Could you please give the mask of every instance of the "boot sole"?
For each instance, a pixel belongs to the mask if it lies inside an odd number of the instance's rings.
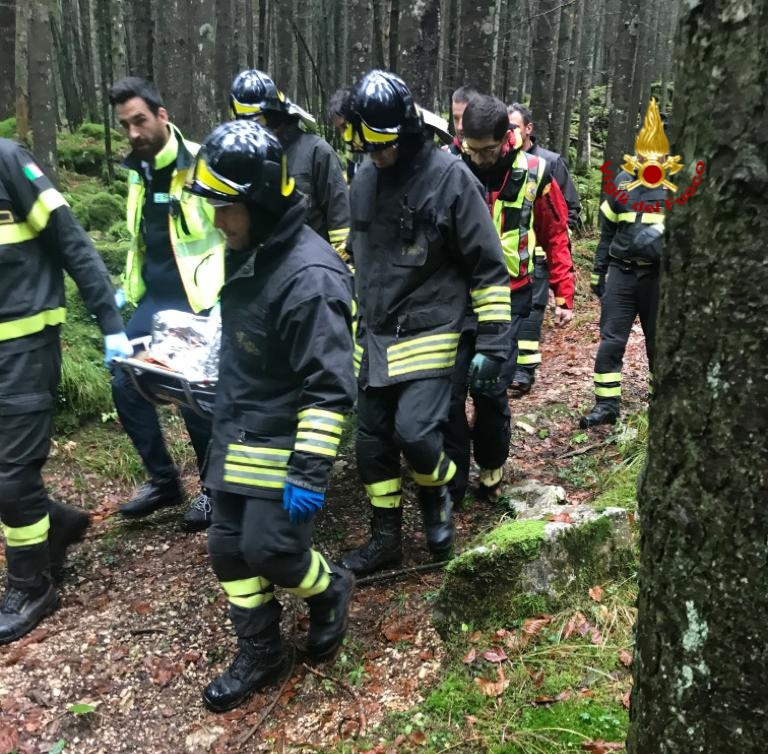
[[[205,707],[209,710],[216,713],[224,713],[232,710],[240,706],[249,700],[257,693],[276,681],[281,679],[289,667],[287,660],[285,660],[265,677],[259,686],[248,691],[244,696],[237,700],[225,705],[218,705],[208,699],[204,690],[202,694],[202,699]]]
[[[174,507],[180,505],[184,502],[182,498],[177,498],[179,499],[162,503],[137,512],[126,511],[119,508],[119,512],[122,517],[129,519],[141,519],[147,517],[152,514],[165,508]]]
[[[33,624],[19,631],[8,637],[0,638],[0,645],[4,645],[12,643],[25,636],[37,627],[41,621],[55,612],[60,606],[61,601],[59,594],[55,592],[55,598],[47,605],[42,613]]]

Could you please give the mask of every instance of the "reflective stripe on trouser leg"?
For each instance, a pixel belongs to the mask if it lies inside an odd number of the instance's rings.
[[[261,577],[251,577],[234,581],[220,582],[228,597],[230,603],[235,606],[248,609],[261,607],[274,598],[273,587],[268,580]]]
[[[527,340],[518,340],[517,344],[518,346],[517,365],[519,366],[535,368],[541,361],[541,355],[539,351],[539,341]]]
[[[38,521],[30,525],[21,527],[12,527],[2,523],[2,528],[8,548],[17,547],[24,547],[43,543],[47,541],[50,527],[50,520],[47,514]]]
[[[297,587],[288,588],[285,590],[305,599],[317,595],[325,591],[329,587],[331,570],[325,558],[317,551],[313,549],[310,552],[310,565],[303,579]]]
[[[433,487],[447,484],[454,476],[456,472],[456,465],[448,458],[444,452],[441,452],[440,457],[437,464],[431,473],[426,474],[417,472],[414,468],[412,475],[415,482],[421,486]]]
[[[7,579],[9,586],[22,590],[38,590],[47,582],[50,568],[50,555],[48,543],[48,535],[50,524],[47,513],[43,518],[31,525],[19,527],[11,527],[4,523],[2,527],[6,540]]]
[[[601,374],[596,372],[594,375],[594,386],[595,395],[598,399],[602,398],[619,399],[621,396],[621,384],[622,376],[620,372],[606,373]]]
[[[402,499],[401,483],[401,477],[365,485],[365,489],[370,498],[371,506],[379,508],[396,508],[400,507]]]

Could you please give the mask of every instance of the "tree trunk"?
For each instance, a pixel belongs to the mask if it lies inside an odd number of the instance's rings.
[[[15,78],[16,108],[16,129],[19,140],[26,142],[28,138],[29,124],[29,62],[28,39],[30,24],[30,6],[22,2],[16,6]]]
[[[0,3],[0,48],[3,52],[0,56],[0,120],[11,117],[14,113],[16,100],[15,79],[16,58],[15,54],[16,34],[16,0]]]
[[[458,17],[462,32],[461,45],[459,49],[460,55],[460,69],[462,73],[462,82],[471,83],[483,92],[491,92],[492,55],[494,31],[494,14],[496,6],[496,0],[476,0],[470,4],[462,4],[462,14]]]
[[[410,88],[416,101],[429,109],[434,109],[437,88],[436,77],[437,69],[435,65],[440,38],[438,22],[439,0],[425,0],[417,6],[412,7],[403,20],[400,27],[401,39],[401,60],[400,73]]]
[[[564,108],[565,114],[561,139],[561,147],[558,151],[562,154],[564,160],[570,165],[571,130],[573,111],[573,104],[579,77],[578,66],[584,36],[585,16],[585,0],[580,0],[574,9],[573,37],[571,45],[568,66],[568,83]]]
[[[110,85],[113,80],[111,55],[113,50],[111,32],[112,17],[110,0],[97,0],[96,9],[96,22],[100,76],[100,87],[102,119],[104,128],[105,160],[107,171],[107,179],[110,184],[114,177],[112,155],[111,122],[109,99],[108,94]]]
[[[371,67],[371,38],[370,28],[372,16],[372,9],[370,0],[349,0],[349,13],[348,11],[350,61],[349,84],[355,84]]]
[[[560,11],[560,21],[558,37],[557,50],[555,57],[555,80],[551,118],[551,129],[550,138],[546,146],[555,151],[562,153],[562,138],[565,126],[566,116],[564,109],[567,96],[570,54],[573,34],[573,4],[564,4]]]
[[[114,80],[118,80],[126,76],[128,72],[127,57],[127,45],[125,19],[125,11],[124,0],[111,0],[110,7],[110,18],[111,22],[110,27],[112,42],[111,56],[112,76]]]
[[[536,129],[542,143],[550,143],[551,137],[552,96],[554,80],[554,68],[553,63],[556,50],[556,41],[558,13],[558,0],[541,0],[531,5],[534,14],[533,29],[533,76],[531,88],[531,110]]]
[[[153,68],[156,74],[156,82],[166,105],[171,119],[184,133],[188,131],[192,122],[192,101],[194,93],[190,92],[191,66],[191,44],[197,44],[197,35],[191,36],[192,23],[190,17],[188,0],[163,0],[157,7],[157,14],[155,20],[155,39]]]
[[[588,168],[591,154],[590,112],[590,95],[593,84],[594,47],[595,35],[595,26],[591,20],[596,16],[601,4],[598,0],[591,0],[584,6],[584,15],[589,17],[585,20],[583,32],[584,32],[579,59],[580,93],[578,141],[577,146],[576,173],[586,173]]]
[[[78,68],[81,78],[82,90],[86,105],[86,114],[89,121],[97,123],[101,122],[102,118],[95,74],[97,56],[94,55],[94,44],[91,0],[79,0],[78,8],[79,12],[80,43],[78,47]]]
[[[83,121],[82,100],[75,72],[75,62],[72,57],[76,48],[75,40],[71,36],[71,10],[66,0],[62,3],[61,14],[57,11],[51,13],[51,29],[54,48],[64,104],[64,110],[68,126],[73,131],[77,129]]]
[[[192,90],[186,94],[190,98],[189,125],[189,138],[201,142],[210,132],[218,121],[217,113],[220,106],[216,96],[215,59],[215,0],[187,0],[187,10],[190,20],[190,41]]]
[[[127,47],[127,69],[129,74],[149,79],[154,79],[153,56],[154,30],[151,0],[130,0],[127,5],[128,14],[126,27]]]
[[[371,0],[372,6],[371,46],[372,54],[372,66],[375,68],[385,68],[384,46],[383,32],[384,34],[384,9],[383,7],[385,0]]]
[[[33,147],[38,160],[50,174],[55,176],[57,167],[56,118],[52,55],[53,47],[50,19],[50,3],[46,0],[33,0],[31,7],[32,12],[30,28],[30,36],[36,43],[31,46],[29,61],[29,117],[33,140]]]
[[[684,171],[672,177],[679,199],[692,180],[697,159],[706,161],[706,172],[696,195],[669,211],[657,338],[657,395],[650,417],[648,463],[639,491],[641,530],[640,594],[628,754],[763,753],[768,725],[764,682],[768,674],[768,568],[765,563],[768,534],[768,437],[765,431],[765,408],[768,404],[768,265],[764,262],[768,219],[763,207],[768,184],[764,155],[768,154],[768,114],[764,84],[768,75],[768,4],[745,5],[737,0],[703,0],[685,6],[679,38],[675,125]],[[740,124],[737,143],[731,130],[710,125],[725,122]],[[726,264],[723,259],[725,238],[730,253]]]
[[[399,35],[400,13],[400,4],[399,0],[390,0],[389,25],[388,56],[389,66],[389,70],[393,72],[397,72],[399,68]]]
[[[216,97],[215,102],[215,110],[219,113],[218,121],[224,121],[229,119],[229,96],[233,79],[240,70],[238,63],[239,51],[237,42],[230,44],[236,37],[236,32],[233,14],[233,0],[215,0],[216,7],[215,14],[215,24],[214,69]],[[238,15],[238,25],[242,23],[242,17]]]
[[[614,175],[618,172],[619,163],[624,153],[632,153],[635,138],[634,121],[630,122],[630,112],[635,112],[632,106],[633,77],[636,67],[638,45],[640,0],[623,0],[621,13],[622,23],[616,47],[617,53],[616,66],[613,76],[612,101],[610,110],[605,159],[611,161]]]
[[[267,62],[269,55],[269,41],[268,4],[269,0],[258,0],[259,5],[258,12],[258,31],[257,66],[262,72],[266,67]]]

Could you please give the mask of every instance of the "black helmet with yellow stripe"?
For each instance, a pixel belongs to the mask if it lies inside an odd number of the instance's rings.
[[[218,206],[236,203],[246,203],[263,207],[274,212],[279,212],[296,200],[294,179],[288,176],[286,159],[279,141],[265,128],[253,121],[235,120],[220,125],[214,129],[201,146],[192,169],[186,188],[189,192],[208,199],[210,203]]]
[[[420,134],[423,128],[423,119],[408,87],[400,77],[392,73],[379,70],[372,70],[355,87],[349,107],[348,124],[345,134],[345,141],[356,151],[372,152],[397,144],[401,136],[409,133]]]
[[[273,80],[266,74],[259,70],[251,69],[243,71],[237,75],[232,84],[230,98],[230,108],[233,119],[257,119],[268,111],[285,113],[287,108],[285,95],[276,86]]]

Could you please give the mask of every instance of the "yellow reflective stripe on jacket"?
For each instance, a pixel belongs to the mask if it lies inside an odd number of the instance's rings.
[[[36,523],[21,527],[12,527],[2,523],[2,528],[6,541],[8,547],[24,547],[42,543],[47,541],[50,527],[50,520],[47,514]]]
[[[620,222],[620,215],[613,211],[608,201],[604,200],[600,207],[600,210],[605,217],[610,221],[616,223]]]
[[[51,213],[58,208],[62,206],[68,206],[66,201],[62,195],[56,190],[51,188],[43,191],[35,202],[27,216],[26,221],[38,234],[43,231],[48,224]]]
[[[460,333],[444,333],[440,334],[417,337],[391,345],[387,349],[387,363],[389,378],[418,371],[450,368],[454,365]]]
[[[271,586],[271,582],[261,577],[254,577],[250,578],[220,583],[228,597],[230,603],[243,608],[253,608],[261,606],[269,602],[274,596],[271,590],[267,591]]]
[[[36,238],[38,234],[37,231],[25,222],[13,223],[0,225],[0,245],[8,245],[16,243],[21,243]]]
[[[510,289],[505,286],[491,286],[486,288],[471,291],[472,306],[479,322],[486,322],[490,321],[507,322],[511,321]]]
[[[665,215],[658,213],[643,213],[640,218],[640,222],[644,224],[658,224],[663,228],[665,224]]]
[[[66,311],[64,307],[59,307],[54,309],[46,310],[30,316],[0,323],[0,341],[4,341],[22,337],[42,331],[45,327],[57,325],[64,323],[66,319]]]
[[[24,242],[36,238],[47,226],[52,212],[62,206],[68,206],[64,197],[54,189],[47,189],[40,194],[27,215],[25,221],[16,223],[8,223],[0,225],[0,245],[6,245]]]
[[[223,478],[225,482],[249,486],[273,489],[283,489],[288,471],[288,462],[291,450],[249,446],[233,443],[227,445],[227,451],[224,461],[224,471]]]
[[[305,599],[314,596],[323,592],[327,589],[330,583],[330,568],[326,560],[320,553],[313,549],[310,552],[311,556],[310,565],[304,577],[298,586],[294,588],[288,588],[285,590]]]
[[[335,457],[343,428],[343,414],[315,408],[309,408],[301,411],[298,415],[299,420],[297,430],[296,442],[294,450]]]

